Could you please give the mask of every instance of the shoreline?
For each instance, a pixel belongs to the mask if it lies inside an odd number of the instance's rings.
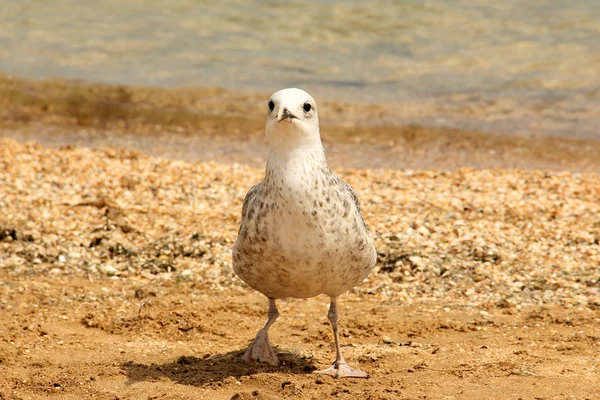
[[[256,167],[263,163],[265,155],[263,104],[268,95],[244,93],[215,88],[173,89],[116,86],[55,79],[40,81],[29,81],[0,74],[0,136],[22,141],[32,140],[47,146],[77,145],[95,147],[121,147],[165,158],[198,161],[236,162]],[[588,172],[600,172],[600,142],[546,137],[531,138],[481,133],[448,128],[411,125],[381,126],[365,126],[363,120],[384,119],[391,105],[366,105],[324,101],[320,106],[323,141],[333,167],[397,169],[431,169],[454,170],[462,167],[561,170]]]

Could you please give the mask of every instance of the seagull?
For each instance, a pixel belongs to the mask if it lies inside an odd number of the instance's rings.
[[[266,362],[274,366],[279,365],[279,361],[269,342],[268,331],[279,315],[275,300],[290,298],[308,298],[323,294],[331,298],[328,317],[332,327],[336,350],[336,360],[330,368],[315,372],[339,378],[344,377],[366,378],[369,374],[348,366],[341,353],[338,325],[338,297],[364,280],[376,264],[377,254],[362,216],[356,191],[329,169],[321,139],[316,101],[306,92],[295,87],[275,92],[268,101],[267,120],[265,133],[269,148],[264,179],[249,190],[243,203],[241,224],[232,255],[234,271],[243,281],[269,299],[268,320],[242,357],[245,362]]]

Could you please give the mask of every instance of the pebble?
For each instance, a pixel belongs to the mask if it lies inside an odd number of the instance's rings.
[[[484,305],[518,309],[527,305],[556,304],[567,307],[593,307],[600,302],[600,268],[600,235],[598,229],[600,210],[600,175],[591,173],[459,169],[454,171],[335,170],[339,175],[356,189],[379,255],[376,270],[355,292],[409,303],[424,298],[450,304]],[[92,279],[106,276],[130,279],[168,281],[196,277],[217,292],[242,286],[231,270],[231,247],[237,235],[242,202],[250,182],[259,182],[264,170],[209,162],[189,163],[158,158],[116,148],[84,148],[56,149],[0,138],[0,192],[2,196],[1,230],[14,231],[16,240],[0,242],[0,268],[10,272],[12,278],[35,272],[67,277],[78,276]]]
[[[422,226],[417,229],[417,232],[424,236],[429,236],[431,232],[429,232],[431,231],[424,226]]]
[[[114,267],[110,265],[105,264],[101,264],[97,266],[98,271],[103,274],[109,276],[113,276],[117,275],[119,271]]]
[[[182,279],[188,279],[192,277],[193,273],[190,269],[186,269],[186,270],[181,271],[178,276]]]

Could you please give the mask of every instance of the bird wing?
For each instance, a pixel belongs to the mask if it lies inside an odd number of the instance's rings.
[[[353,188],[347,183],[343,180],[340,179],[351,198],[354,202],[359,212],[360,213],[361,213],[361,209],[359,199],[357,194]]]
[[[369,230],[364,220],[362,213],[358,196],[354,189],[347,183],[344,180],[340,179],[340,180],[343,184],[344,185],[347,192],[355,204],[361,221],[366,231],[368,231]]]
[[[248,205],[250,202],[255,196],[259,189],[262,182],[260,182],[251,187],[251,188],[246,195],[243,203],[242,210],[242,222],[245,218],[247,213]]]

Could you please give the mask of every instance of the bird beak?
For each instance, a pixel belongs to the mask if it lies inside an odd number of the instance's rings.
[[[286,120],[290,122],[291,124],[293,119],[297,119],[297,117],[290,112],[287,108],[288,107],[280,107],[278,112],[277,119],[278,122],[283,122],[281,121]]]

